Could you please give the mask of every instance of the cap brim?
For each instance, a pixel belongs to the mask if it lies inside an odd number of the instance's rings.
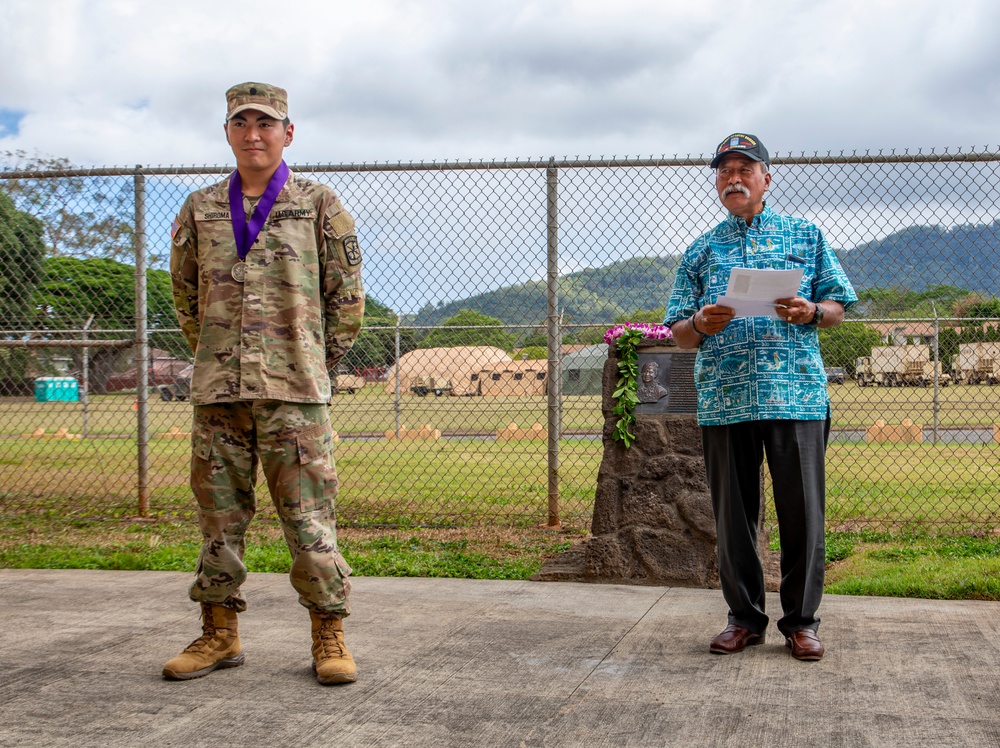
[[[710,163],[710,168],[717,168],[722,159],[726,156],[734,153],[743,155],[752,160],[759,162],[764,163],[764,159],[755,154],[742,149],[733,148],[715,156]]]
[[[227,122],[239,113],[250,110],[259,111],[277,120],[282,121],[287,117],[287,114],[282,114],[276,109],[272,107],[260,104],[251,103],[238,106],[227,115]]]

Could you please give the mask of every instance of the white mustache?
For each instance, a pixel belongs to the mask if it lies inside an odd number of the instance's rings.
[[[750,193],[748,188],[741,184],[733,184],[726,187],[723,192],[723,197],[735,192],[741,192],[745,197],[749,197]]]

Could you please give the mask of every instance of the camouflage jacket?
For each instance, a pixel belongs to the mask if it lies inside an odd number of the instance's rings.
[[[190,398],[195,405],[253,399],[271,399],[289,402],[318,403],[330,401],[333,369],[352,345],[360,330],[364,309],[364,291],[361,278],[361,257],[353,221],[332,189],[291,173],[246,259],[247,271],[245,283],[234,281],[231,270],[238,258],[229,212],[228,179],[188,196],[172,228],[171,274],[175,306],[181,328],[195,356]],[[244,197],[244,209],[250,214],[250,202]]]

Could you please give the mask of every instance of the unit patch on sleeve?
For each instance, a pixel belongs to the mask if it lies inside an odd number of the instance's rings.
[[[352,234],[344,238],[344,247],[347,260],[350,266],[356,266],[362,263],[362,256],[359,244],[356,235]]]

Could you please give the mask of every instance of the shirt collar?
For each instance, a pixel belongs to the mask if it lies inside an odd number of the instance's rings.
[[[772,221],[775,214],[765,200],[763,211],[754,216],[753,222],[749,227],[746,223],[744,217],[729,213],[727,217],[726,222],[733,228],[745,230],[748,228],[760,229]]]

